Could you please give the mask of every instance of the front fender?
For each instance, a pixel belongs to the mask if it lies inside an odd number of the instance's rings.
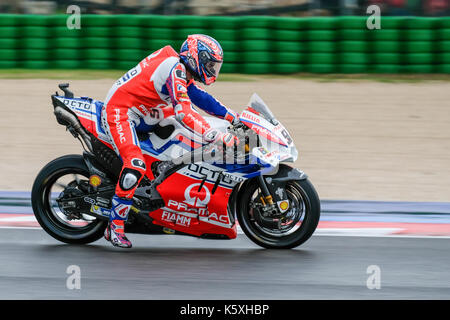
[[[285,186],[288,181],[299,180],[305,180],[309,177],[304,172],[298,169],[285,164],[281,163],[276,174],[268,176],[263,176],[266,182],[266,184],[275,202],[288,199],[285,190]],[[240,203],[242,194],[249,184],[258,179],[256,177],[254,178],[245,180],[239,187],[239,190],[237,196],[237,203]]]
[[[268,176],[264,176],[267,186],[272,196],[276,202],[288,199],[285,191],[285,186],[287,182],[295,180],[306,180],[308,177],[304,172],[296,168],[291,167],[285,164],[280,164],[277,173],[274,175]]]
[[[278,170],[275,175],[265,176],[266,182],[271,183],[270,180],[279,181],[300,180],[305,180],[309,177],[304,172],[296,168],[294,168],[290,166],[283,163],[281,163]]]

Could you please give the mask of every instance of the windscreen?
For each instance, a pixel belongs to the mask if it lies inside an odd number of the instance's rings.
[[[260,96],[255,93],[252,96],[248,105],[253,109],[258,112],[267,120],[277,126],[278,122],[275,118],[272,112],[271,112],[269,108],[262,99]]]

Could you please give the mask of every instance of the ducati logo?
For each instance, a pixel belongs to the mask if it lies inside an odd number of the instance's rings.
[[[209,203],[210,199],[210,192],[204,184],[199,192],[198,189],[200,187],[200,183],[195,183],[186,188],[184,195],[185,196],[185,200],[184,202],[192,206],[197,207],[204,207]]]

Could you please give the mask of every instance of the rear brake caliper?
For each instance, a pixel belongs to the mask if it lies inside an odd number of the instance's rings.
[[[72,200],[66,200],[68,199],[81,196],[83,195],[83,192],[78,189],[74,187],[69,186],[62,191],[56,200],[58,206],[62,213],[66,216],[68,220],[76,220],[82,218],[80,213],[78,212],[77,207],[78,207],[76,201]]]

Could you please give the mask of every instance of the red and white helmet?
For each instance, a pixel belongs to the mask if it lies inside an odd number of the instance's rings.
[[[182,45],[180,51],[180,58],[187,68],[193,75],[195,79],[207,85],[211,84],[216,81],[223,62],[223,51],[218,41],[209,36],[201,34],[195,34],[193,35],[189,35],[186,41]]]

